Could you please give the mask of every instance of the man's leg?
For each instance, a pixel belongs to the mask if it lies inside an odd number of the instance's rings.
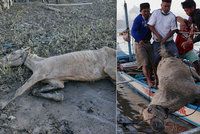
[[[197,54],[192,50],[188,51],[184,56],[184,58],[190,61],[198,74],[199,76],[200,74],[200,67],[199,58]]]
[[[136,49],[136,57],[138,68],[140,68],[141,66],[144,75],[147,81],[147,83],[151,88],[153,85],[153,84],[150,77],[151,76],[150,71],[150,60],[149,62],[150,58],[149,60],[150,56],[149,52],[150,48],[152,52],[152,48],[150,44],[149,43],[151,42],[144,44],[143,45],[136,43],[135,47]]]
[[[178,50],[174,41],[170,41],[166,43],[165,46],[167,50],[168,51],[175,57],[179,57],[179,55]]]
[[[153,63],[155,66],[156,69],[158,65],[158,64],[161,59],[159,52],[160,52],[160,43],[158,42],[153,42]]]
[[[150,78],[151,74],[150,76],[150,70],[148,66],[147,65],[143,65],[142,68],[143,73],[146,78],[148,86],[151,87],[154,85],[151,80],[151,76]]]

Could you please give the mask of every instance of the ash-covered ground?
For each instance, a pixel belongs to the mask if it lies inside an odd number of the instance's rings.
[[[46,57],[63,54],[75,51],[92,49],[97,49],[106,46],[115,48],[116,36],[116,0],[71,0],[69,1],[62,1],[62,3],[74,3],[85,2],[93,4],[74,6],[49,6],[40,2],[20,3],[16,3],[8,10],[1,13],[0,18],[0,59],[6,54],[21,48],[30,47],[32,52],[42,57]],[[0,113],[0,133],[5,134],[20,133],[62,134],[92,134],[96,133],[101,134],[110,134],[115,133],[116,115],[116,98],[115,85],[108,79],[95,82],[69,82],[65,83],[65,88],[62,90],[65,98],[63,102],[56,102],[32,96],[31,94],[25,94],[14,101],[3,110]],[[27,79],[31,76],[32,72],[24,66],[18,67],[0,67],[0,100],[4,100],[8,98],[9,95],[14,93],[18,88],[24,84]],[[38,84],[35,88],[40,88],[43,84]]]

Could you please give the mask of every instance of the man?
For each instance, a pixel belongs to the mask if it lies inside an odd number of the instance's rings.
[[[148,20],[150,15],[150,7],[149,3],[141,3],[140,6],[140,13],[135,19],[131,30],[131,34],[135,40],[135,44],[136,58],[138,66],[138,68],[141,68],[142,66],[143,73],[147,80],[148,86],[152,87],[153,85],[153,83],[150,76],[152,72],[152,65],[151,61],[152,55],[152,48],[150,42],[151,37],[151,33],[147,25]]]
[[[150,29],[153,33],[153,37],[154,41],[153,43],[154,61],[156,68],[161,58],[159,53],[161,45],[164,45],[167,50],[168,51],[174,56],[178,56],[178,51],[175,43],[173,40],[173,35],[177,30],[177,24],[175,15],[170,11],[171,5],[171,0],[162,0],[161,7],[161,9],[158,9],[153,12],[149,20],[148,25]]]
[[[196,2],[195,4],[194,0],[187,0],[181,3],[182,5],[182,7],[186,13],[189,17],[189,20],[187,21],[190,21],[197,26],[197,29],[199,32],[200,28],[200,9],[196,9]],[[191,44],[193,44],[200,41],[200,35],[199,35],[194,38],[193,37],[193,32],[191,32],[191,36],[192,37],[188,38],[188,40],[182,43],[182,47],[187,48],[191,46]],[[197,57],[195,62],[193,62],[193,65],[199,75],[200,75],[200,68],[199,57],[197,60]]]
[[[181,3],[182,5],[182,7],[186,13],[190,18],[188,19],[191,19],[192,23],[196,25],[198,30],[200,31],[200,9],[196,9],[196,2],[195,4],[194,0],[187,0]],[[194,43],[199,42],[200,40],[200,35],[196,36],[194,39],[190,38],[187,42],[184,42],[183,46],[185,46],[191,43],[191,42]]]
[[[192,23],[188,23],[190,22],[182,18],[183,21],[177,21],[180,22],[180,30],[178,31],[183,32],[188,32],[183,34],[179,33],[176,38],[176,42],[175,40],[178,50],[179,54],[181,58],[186,59],[191,62],[193,66],[196,70],[199,75],[200,75],[200,68],[199,59],[198,55],[194,52],[193,48],[193,44],[192,42],[186,46],[181,45],[189,39],[187,38],[190,38],[189,34],[191,29],[190,30],[191,24]],[[177,20],[181,20],[179,19],[181,18],[177,19]]]

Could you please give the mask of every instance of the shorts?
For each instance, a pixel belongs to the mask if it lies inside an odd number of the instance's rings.
[[[195,61],[199,60],[199,58],[197,54],[192,50],[191,50],[186,53],[182,55],[180,55],[180,57],[188,60],[191,62],[195,62]]]
[[[153,53],[152,44],[151,46],[150,42],[148,43],[143,44],[145,45],[140,45],[139,43],[135,43],[135,47],[136,59],[138,68],[140,68],[145,65],[149,67],[153,66],[152,65],[152,51]]]

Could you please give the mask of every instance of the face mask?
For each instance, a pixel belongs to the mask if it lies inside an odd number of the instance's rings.
[[[169,15],[171,13],[168,13],[170,12],[166,13],[163,11],[160,12],[165,16]]]

